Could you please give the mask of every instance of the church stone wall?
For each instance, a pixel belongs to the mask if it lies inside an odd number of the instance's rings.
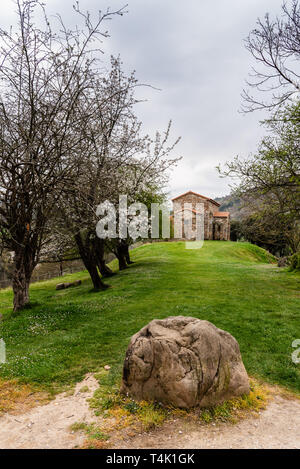
[[[230,240],[230,227],[229,218],[221,217],[214,217],[214,228],[213,239],[218,240]]]
[[[230,225],[229,218],[225,217],[215,217],[213,214],[218,211],[219,205],[214,203],[206,198],[196,194],[188,193],[183,195],[179,198],[173,201],[174,211],[184,210],[184,204],[192,204],[192,209],[196,210],[196,205],[200,203],[204,203],[204,239],[209,240],[217,239],[222,240],[230,240]],[[195,221],[193,221],[193,228],[195,228]],[[184,232],[184,226],[183,228],[183,234]]]

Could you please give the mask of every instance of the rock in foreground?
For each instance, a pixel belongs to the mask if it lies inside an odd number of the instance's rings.
[[[163,320],[154,320],[132,337],[125,358],[121,391],[136,400],[152,400],[184,408],[190,408],[196,406],[206,407],[217,404],[234,397],[249,393],[249,380],[241,356],[238,343],[229,333],[219,329],[210,322],[190,317],[178,316],[167,318]]]

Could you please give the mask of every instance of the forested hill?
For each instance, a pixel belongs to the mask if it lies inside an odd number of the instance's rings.
[[[235,220],[239,220],[244,216],[245,216],[247,210],[246,208],[242,208],[242,203],[240,199],[231,195],[226,196],[213,199],[221,205],[219,209],[221,211],[226,211],[230,212],[231,218],[231,219]]]

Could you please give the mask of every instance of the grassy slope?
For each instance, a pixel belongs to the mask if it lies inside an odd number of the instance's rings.
[[[276,382],[296,390],[300,389],[299,365],[292,364],[292,340],[300,338],[299,303],[299,292],[300,276],[278,269],[265,251],[246,243],[216,242],[206,242],[201,250],[186,250],[183,242],[147,244],[133,251],[132,258],[136,263],[127,270],[108,280],[113,288],[101,293],[91,292],[91,284],[86,272],[67,276],[65,281],[79,279],[83,280],[81,287],[55,292],[56,279],[31,286],[32,308],[24,311],[15,317],[10,317],[12,295],[10,290],[0,290],[0,310],[7,319],[0,326],[0,336],[6,341],[8,350],[8,364],[0,366],[0,377],[18,377],[25,381],[39,383],[44,387],[57,389],[79,380],[85,372],[95,370],[108,363],[120,371],[126,348],[131,336],[152,319],[181,314],[208,320],[233,334],[239,342],[246,367],[248,372],[271,382]],[[111,265],[116,268],[115,260]]]

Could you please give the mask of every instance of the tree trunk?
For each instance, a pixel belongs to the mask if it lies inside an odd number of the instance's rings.
[[[34,255],[30,255],[24,248],[20,250],[15,252],[14,261],[14,268],[12,282],[13,292],[14,296],[13,303],[13,309],[15,313],[28,305],[30,300],[29,295],[29,289],[30,281],[35,264],[34,259]]]
[[[26,279],[26,278],[23,272],[19,271],[14,273],[13,278],[13,282],[12,282],[14,298],[13,299],[13,308],[14,312],[16,312],[20,310],[26,306],[29,302],[29,286],[30,280]]]
[[[116,256],[118,260],[119,264],[119,270],[123,270],[127,268],[126,258],[125,255],[123,246],[119,246],[116,251]]]
[[[103,290],[109,287],[107,286],[109,285],[104,284],[101,279],[99,275],[97,267],[95,263],[86,262],[83,260],[92,280],[93,286],[95,290]]]
[[[74,237],[78,247],[79,253],[84,264],[89,273],[95,290],[103,290],[109,287],[109,286],[103,283],[99,275],[97,267],[97,262],[94,251],[92,243],[88,235],[84,240],[82,238],[80,234],[76,234]]]
[[[110,277],[114,275],[115,275],[112,271],[106,264],[104,256],[105,253],[104,248],[104,243],[102,239],[97,238],[94,240],[94,244],[95,256],[97,260],[97,264],[100,272],[103,277]]]
[[[108,267],[103,259],[98,259],[98,267],[100,272],[102,276],[108,278],[106,277],[110,277],[114,275],[115,275],[113,271]]]
[[[128,243],[125,248],[124,246],[124,251],[126,262],[129,265],[134,263],[135,262],[131,261],[129,252],[129,248]]]
[[[123,270],[127,268],[129,264],[133,263],[130,259],[128,242],[125,240],[119,240],[116,247],[115,246],[114,252],[118,260],[119,264],[119,270]]]

